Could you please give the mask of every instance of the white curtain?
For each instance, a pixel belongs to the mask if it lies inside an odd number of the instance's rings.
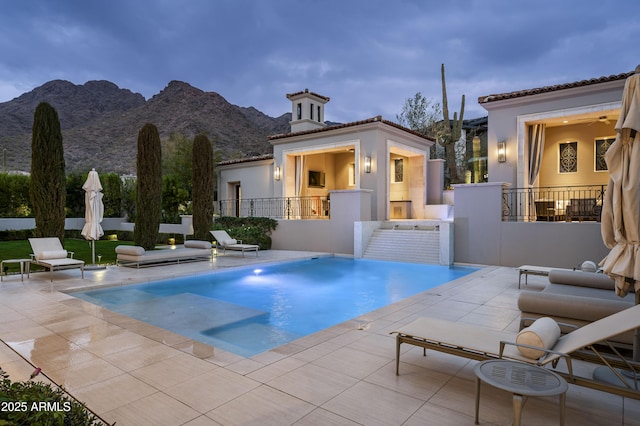
[[[297,197],[293,205],[295,210],[294,215],[301,219],[302,211],[302,200],[299,198],[302,196],[302,192],[304,175],[304,155],[299,155],[295,157],[295,197]]]
[[[545,124],[536,124],[529,126],[529,147],[528,151],[529,157],[529,186],[533,186],[536,182],[538,177],[543,157],[545,137]]]
[[[295,157],[295,196],[300,197],[302,193],[303,181],[304,175],[303,177],[304,163],[304,156],[300,155]]]
[[[545,133],[545,124],[535,124],[529,126],[528,144],[529,166],[529,171],[528,182],[529,188],[533,188],[533,187],[537,180],[541,166],[544,151]],[[529,204],[531,213],[530,217],[535,217],[537,216],[534,191],[531,190]]]

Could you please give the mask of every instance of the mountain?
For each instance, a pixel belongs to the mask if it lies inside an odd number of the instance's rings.
[[[141,95],[119,87],[109,81],[90,81],[81,86],[62,80],[53,80],[8,102],[0,103],[0,146],[3,150],[8,170],[30,170],[31,130],[35,108],[42,100],[50,103],[58,112],[62,130],[67,172],[81,172],[95,168],[101,172],[135,173],[137,134],[145,123],[150,122],[157,126],[162,139],[168,138],[172,132],[191,138],[202,131],[214,141],[214,149],[219,150],[223,160],[271,153],[272,149],[267,139],[268,135],[289,131],[290,112],[274,119],[251,107],[240,107],[231,104],[216,92],[205,92],[181,81],[172,81],[161,91],[148,100]]]

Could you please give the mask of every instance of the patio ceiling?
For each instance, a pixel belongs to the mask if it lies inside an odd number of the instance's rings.
[[[564,116],[550,117],[535,122],[544,123],[549,127],[554,127],[578,124],[592,125],[600,122],[609,125],[613,126],[618,119],[619,115],[619,110],[605,110],[601,111],[596,111]],[[534,124],[534,122],[530,122],[529,124]]]

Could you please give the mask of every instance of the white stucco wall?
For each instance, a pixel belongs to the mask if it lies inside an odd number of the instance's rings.
[[[236,198],[232,187],[237,184],[241,185],[242,198],[267,198],[272,196],[275,182],[273,160],[262,160],[258,161],[245,162],[221,166],[218,167],[218,200],[231,200]]]
[[[371,191],[363,190],[355,190],[353,191],[331,191],[331,218],[327,220],[279,220],[278,225],[271,235],[273,249],[310,251],[314,251],[354,255],[354,224],[363,218],[368,221],[370,217]]]
[[[503,183],[486,183],[482,184],[455,185],[455,203],[454,212],[455,234],[454,240],[455,262],[464,263],[510,266],[516,267],[525,264],[565,268],[575,268],[585,260],[591,260],[597,263],[605,257],[609,250],[604,245],[601,235],[601,224],[597,222],[503,222],[501,217],[502,195]]]

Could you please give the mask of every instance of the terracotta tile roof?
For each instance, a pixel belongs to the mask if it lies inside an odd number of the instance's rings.
[[[264,154],[264,155],[249,157],[238,159],[227,160],[219,162],[217,165],[227,165],[244,163],[249,162],[250,162],[273,159],[273,154]]]
[[[523,90],[506,93],[483,96],[478,98],[478,103],[481,104],[496,101],[509,99],[550,92],[572,88],[587,86],[591,85],[620,80],[624,80],[633,74],[633,72],[624,73],[615,75],[605,76],[574,82]]]
[[[268,140],[276,140],[296,136],[332,131],[338,129],[351,127],[377,122],[381,122],[409,133],[420,137],[430,141],[434,141],[436,140],[410,129],[388,120],[383,119],[381,116],[376,116],[371,118],[359,121],[341,124],[310,130],[291,133],[287,133],[272,135],[268,137]]]
[[[322,99],[329,103],[330,99],[331,98],[315,93],[316,92],[311,92],[310,93],[308,89],[303,90],[305,91],[294,92],[296,93],[285,94],[288,99],[307,93]]]

